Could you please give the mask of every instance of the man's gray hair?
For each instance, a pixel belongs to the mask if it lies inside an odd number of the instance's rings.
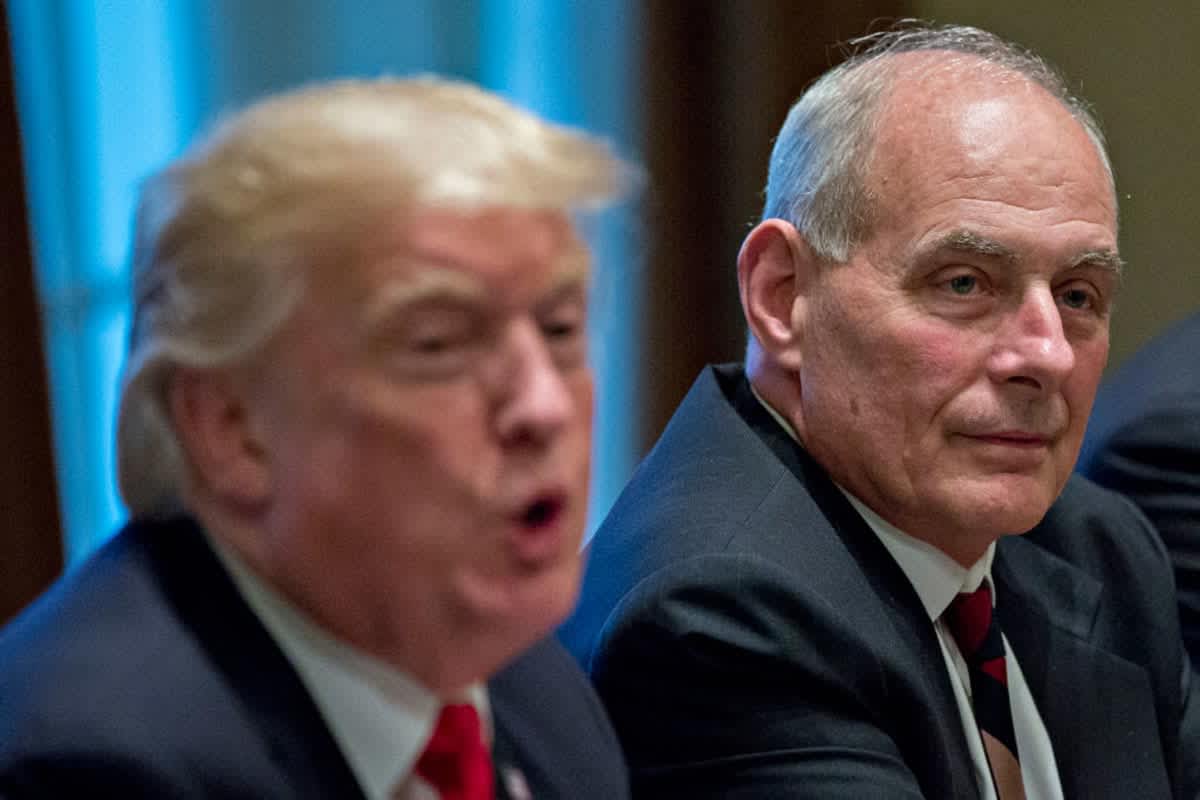
[[[866,183],[880,110],[898,72],[890,55],[921,51],[944,51],[971,57],[947,60],[945,67],[966,66],[994,70],[998,81],[1016,74],[1047,90],[1079,121],[1095,144],[1112,182],[1112,171],[1100,125],[1086,103],[1071,92],[1060,73],[1042,57],[981,29],[964,26],[936,26],[908,19],[892,29],[851,41],[852,56],[815,82],[792,107],[772,150],[763,218],[782,218],[794,224],[820,259],[843,263],[870,233],[874,211]]]
[[[134,517],[166,513],[178,507],[188,468],[167,407],[167,384],[175,366],[210,367],[235,364],[253,354],[282,326],[304,291],[311,269],[335,269],[359,256],[364,240],[406,211],[421,208],[471,209],[495,206],[573,211],[603,206],[625,192],[634,174],[602,142],[547,122],[471,85],[432,78],[401,80],[345,81],[307,88],[266,99],[225,121],[180,159],[146,181],[136,216],[133,256],[133,316],[117,428],[118,479],[122,495]]]

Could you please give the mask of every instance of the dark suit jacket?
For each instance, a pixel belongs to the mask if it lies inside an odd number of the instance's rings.
[[[166,524],[132,524],[87,563],[64,579],[0,635],[0,797],[235,798],[362,798],[360,788],[297,674],[244,602],[194,524],[182,518]],[[569,655],[550,639],[519,657],[488,684],[495,728],[494,749],[498,770],[521,769],[535,798],[624,798],[629,790],[620,749],[593,693]]]
[[[1078,469],[1097,482],[1128,495],[1157,527],[1171,556],[1175,570],[1182,630],[1194,664],[1200,665],[1200,312],[1171,327],[1134,356],[1103,386],[1097,398]]]
[[[626,749],[636,798],[972,798],[978,796],[966,741],[934,630],[913,588],[888,552],[825,474],[755,401],[738,369],[716,368],[703,373],[595,537],[580,606],[560,635],[591,674]],[[1002,622],[1049,731],[1067,799],[1194,797],[1193,763],[1200,757],[1197,712],[1178,632],[1168,562],[1146,521],[1128,501],[1075,478],[1035,532],[1001,540],[993,568]]]

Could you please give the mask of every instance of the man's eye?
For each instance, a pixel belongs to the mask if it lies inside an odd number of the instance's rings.
[[[539,325],[543,339],[552,357],[558,365],[566,367],[580,363],[586,355],[586,315],[582,305],[570,303],[558,307],[540,317]]]
[[[978,279],[972,275],[963,274],[955,276],[947,281],[947,285],[954,294],[966,296],[973,293],[978,287]]]
[[[432,356],[438,356],[465,347],[469,341],[470,335],[469,330],[451,330],[419,332],[414,333],[407,344],[410,351],[421,355]]]
[[[412,375],[429,377],[446,376],[459,371],[467,365],[479,346],[481,331],[475,320],[457,315],[437,315],[417,313],[407,320],[405,325],[392,336],[381,341],[385,353],[393,365]]]
[[[1091,295],[1085,290],[1081,288],[1071,288],[1062,292],[1060,296],[1063,304],[1072,309],[1084,310],[1094,305]]]
[[[427,355],[435,355],[443,352],[451,346],[449,340],[444,338],[419,338],[412,343],[412,349],[416,352]]]
[[[547,342],[553,344],[571,343],[583,337],[586,323],[586,306],[580,301],[572,299],[555,303],[552,307],[543,310],[537,317],[542,334]]]
[[[581,327],[578,322],[561,320],[558,321],[552,320],[542,324],[542,330],[547,339],[554,341],[568,339],[575,337],[580,331]]]

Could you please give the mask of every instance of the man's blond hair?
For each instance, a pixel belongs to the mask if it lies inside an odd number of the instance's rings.
[[[133,318],[117,428],[118,477],[121,492],[133,516],[159,515],[177,507],[186,464],[167,410],[166,385],[175,366],[209,367],[233,364],[260,349],[292,312],[313,268],[335,268],[358,256],[364,239],[406,209],[508,207],[577,210],[600,206],[624,192],[631,174],[601,141],[544,121],[473,85],[433,78],[399,80],[345,81],[305,88],[263,100],[222,123],[180,159],[146,181],[138,206],[133,257]]]

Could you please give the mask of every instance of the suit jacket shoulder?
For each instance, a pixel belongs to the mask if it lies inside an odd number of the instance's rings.
[[[186,520],[131,524],[87,563],[65,577],[0,635],[0,797],[55,797],[97,793],[126,797],[361,797],[358,786],[297,675],[237,593],[194,524]]]
[[[590,671],[626,748],[636,796],[743,797],[974,797],[978,793],[963,732],[935,633],[911,585],[876,537],[827,477],[753,399],[737,371],[719,367],[702,375],[594,539],[579,609],[562,636]],[[1120,604],[1140,569],[1161,578],[1164,562],[1137,511],[1093,486],[1075,480],[1039,531],[1004,548],[998,569],[1007,578],[1001,607],[1018,614],[1021,664],[1031,643],[1051,642],[1073,660],[1032,666],[1065,682],[1092,675],[1074,668],[1104,662],[1097,684],[1126,691],[1129,702],[1144,708],[1120,723],[1098,718],[1113,707],[1109,699],[1077,687],[1073,695],[1112,735],[1095,736],[1078,725],[1086,715],[1060,705],[1051,708],[1046,722],[1059,739],[1083,743],[1064,745],[1066,769],[1082,771],[1067,796],[1095,798],[1129,796],[1171,796],[1183,734],[1181,664],[1168,636],[1139,649],[1130,644],[1157,612],[1170,613],[1156,587],[1142,603]],[[1103,761],[1102,776],[1121,775],[1110,787],[1091,785],[1086,772]]]
[[[624,744],[637,797],[861,797],[865,787],[886,797],[973,797],[977,791],[948,678],[925,666],[941,656],[934,633],[910,584],[841,494],[754,400],[737,369],[717,368],[703,373],[595,536],[579,608],[561,635],[589,670]]]
[[[1103,386],[1096,400],[1079,463],[1080,473],[1131,498],[1154,524],[1166,545],[1174,565],[1180,621],[1193,664],[1200,664],[1200,357],[1200,312],[1178,323],[1137,353]]]
[[[1151,524],[1129,500],[1075,475],[1042,522],[1027,535],[1000,540],[993,571],[998,587],[1000,616],[1049,731],[1067,796],[1098,796],[1097,791],[1128,795],[1193,797],[1200,788],[1197,774],[1200,745],[1200,701],[1196,701],[1197,686],[1180,640],[1170,561]]]
[[[529,789],[529,798],[577,798],[581,800],[620,800],[629,796],[628,777],[621,749],[602,706],[578,665],[553,637],[526,651],[488,683],[495,730],[494,754],[499,790],[513,800],[520,800],[522,784]]]
[[[166,523],[131,525],[85,565],[58,584],[0,636],[0,797],[62,797],[86,794],[132,798],[362,798],[361,789],[298,675],[245,603],[194,524],[182,519]],[[618,743],[586,678],[557,642],[550,639],[527,651],[489,682],[500,800],[519,800],[523,797],[617,800],[628,796],[627,775]]]

